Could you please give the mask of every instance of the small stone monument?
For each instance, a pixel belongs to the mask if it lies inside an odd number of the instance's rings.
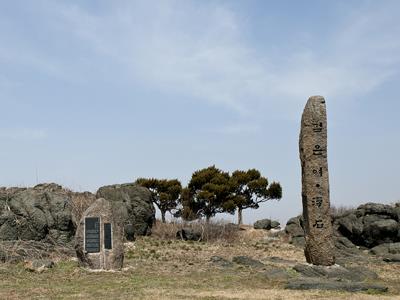
[[[121,269],[123,265],[124,254],[123,243],[123,226],[117,222],[110,202],[102,198],[95,201],[84,213],[77,228],[75,239],[75,248],[80,265],[86,267],[93,269],[101,269],[108,270]]]
[[[300,157],[302,169],[302,195],[303,213],[306,245],[305,246],[305,254],[307,262],[317,265],[329,266],[335,263],[333,240],[333,234],[330,211],[329,186],[329,182],[327,156],[327,123],[325,99],[321,96],[313,96],[308,99],[302,116],[299,146],[300,150]]]

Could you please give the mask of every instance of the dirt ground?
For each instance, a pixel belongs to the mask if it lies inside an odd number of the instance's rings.
[[[289,244],[283,235],[278,238],[265,231],[246,228],[235,241],[188,242],[171,239],[163,239],[156,235],[138,238],[135,242],[126,244],[124,270],[114,272],[94,272],[80,268],[74,258],[57,261],[56,266],[41,273],[31,272],[25,269],[23,263],[15,264],[0,263],[0,299],[297,299],[400,299],[400,265],[381,262],[374,260],[368,263],[368,268],[376,272],[379,276],[381,283],[389,287],[389,292],[380,294],[373,292],[355,293],[317,290],[305,291],[285,290],[283,282],[270,280],[265,277],[263,270],[232,263],[231,267],[223,267],[212,262],[212,257],[217,256],[231,262],[234,256],[246,256],[259,260],[267,266],[284,267],[290,270],[290,266],[271,260],[271,256],[300,263],[305,263],[302,249]]]

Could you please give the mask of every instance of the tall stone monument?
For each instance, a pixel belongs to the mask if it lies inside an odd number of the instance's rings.
[[[325,99],[321,96],[313,96],[308,99],[302,117],[299,145],[302,170],[302,195],[303,213],[306,245],[305,246],[305,254],[307,262],[317,265],[329,266],[335,263],[333,240],[333,234],[330,211],[329,186],[329,182],[327,156],[327,123]]]

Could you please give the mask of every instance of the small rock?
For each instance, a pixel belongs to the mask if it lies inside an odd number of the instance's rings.
[[[211,263],[220,267],[226,268],[228,267],[232,267],[233,265],[233,263],[221,257],[217,256],[212,256],[210,259]]]
[[[271,262],[276,263],[290,265],[295,265],[297,262],[294,260],[289,260],[278,257],[272,256],[273,257],[268,257],[267,260]]]
[[[263,272],[263,274],[267,279],[275,281],[284,281],[288,280],[291,276],[289,274],[285,269],[273,267],[273,268],[266,270],[268,271]]]
[[[347,268],[337,265],[325,267],[325,266],[308,265],[298,264],[293,267],[293,269],[302,275],[306,277],[323,278],[335,279],[346,280],[354,282],[359,282],[363,281],[367,279],[375,279],[378,277],[376,273],[366,268],[362,267],[351,267]]]
[[[384,243],[389,243],[395,241],[398,237],[398,231],[399,227],[398,222],[392,219],[382,219],[369,223],[364,226],[363,236],[364,235],[366,246],[373,246]]]
[[[400,242],[396,243],[386,243],[373,247],[370,251],[371,254],[382,256],[389,254],[400,254]]]
[[[177,239],[188,241],[200,241],[202,237],[200,232],[198,232],[190,228],[185,228],[178,231],[177,231],[176,235]]]
[[[271,223],[271,229],[275,229],[280,228],[280,223],[277,221],[272,220]]]
[[[383,257],[383,261],[393,263],[400,263],[400,254],[389,254]]]
[[[50,260],[42,259],[38,260],[26,261],[24,265],[24,268],[29,271],[34,272],[38,272],[40,273],[47,269],[51,268],[54,266],[54,262]]]
[[[378,279],[378,274],[373,271],[372,271],[365,267],[361,266],[357,266],[353,267],[347,267],[347,268],[349,271],[357,274],[364,277],[364,280],[368,279],[372,279],[373,280]]]
[[[271,225],[271,220],[269,219],[261,219],[263,220],[259,220],[255,222],[253,227],[255,228],[253,229],[261,229],[270,230],[272,228]]]
[[[299,217],[294,217],[288,220],[285,228],[285,232],[292,237],[304,237],[304,230],[302,226],[302,216],[297,216]]]
[[[250,267],[261,268],[265,266],[262,262],[259,261],[254,259],[247,256],[234,256],[232,260],[233,262],[238,264]]]
[[[135,235],[134,230],[135,232],[133,224],[126,224],[124,227],[125,236],[127,241],[131,242],[135,240]]]

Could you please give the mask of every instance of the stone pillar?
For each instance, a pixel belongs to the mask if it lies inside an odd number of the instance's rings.
[[[333,239],[333,234],[330,211],[329,186],[329,182],[327,156],[327,123],[325,99],[321,96],[313,96],[308,99],[302,116],[300,138],[299,142],[301,166],[302,166],[302,197],[305,239],[306,243],[305,248],[305,254],[307,262],[317,265],[329,266],[335,263]]]

